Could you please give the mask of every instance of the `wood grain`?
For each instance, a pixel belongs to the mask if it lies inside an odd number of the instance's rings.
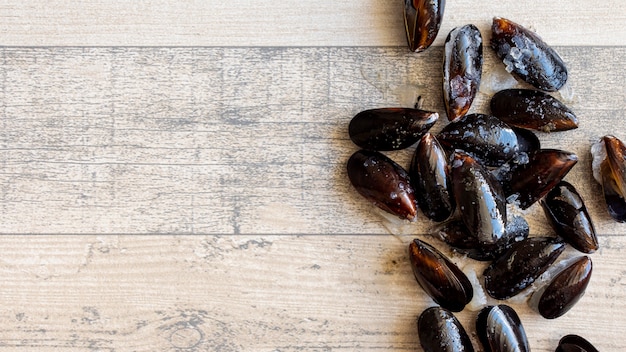
[[[66,1],[5,0],[0,3],[0,44],[15,46],[403,46],[406,42],[403,24],[403,2],[399,0],[334,1],[264,0],[251,1],[243,0],[168,1],[164,0],[137,0],[130,2],[121,0]],[[506,17],[533,28],[551,45],[624,45],[623,39],[626,35],[626,2],[619,0],[592,1],[584,0],[524,0],[483,1],[479,4],[471,0],[447,1],[444,19],[436,44],[441,45],[447,33],[456,26],[474,23],[486,34],[493,16]]]

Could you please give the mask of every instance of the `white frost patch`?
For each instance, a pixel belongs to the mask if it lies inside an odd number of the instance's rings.
[[[372,207],[372,212],[383,218],[382,225],[388,230],[390,234],[395,235],[414,235],[416,230],[415,223],[412,223],[406,219],[402,219],[395,215],[389,213],[375,206]]]
[[[485,71],[483,73],[479,90],[482,93],[488,95],[492,95],[502,90],[512,88],[517,85],[517,81],[505,68],[505,66],[499,64],[495,64],[492,70]]]
[[[602,179],[600,174],[600,170],[601,164],[607,157],[606,147],[603,139],[601,139],[597,142],[592,144],[591,148],[592,162],[592,170],[594,179],[599,183],[602,184]]]
[[[484,289],[480,283],[475,271],[472,270],[465,273],[472,285],[473,289],[473,296],[472,300],[468,303],[466,307],[472,312],[478,311],[487,305],[487,296]]]
[[[415,85],[407,84],[402,84],[390,87],[390,91],[391,95],[395,96],[398,102],[399,106],[408,107],[414,107],[416,103],[419,96],[420,87]]]
[[[566,82],[557,93],[559,100],[565,104],[568,105],[576,102],[577,98],[575,94],[575,92],[571,84],[570,83],[570,79],[568,76],[568,80]]]

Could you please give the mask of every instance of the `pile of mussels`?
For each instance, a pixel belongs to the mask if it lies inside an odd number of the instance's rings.
[[[556,260],[568,244],[582,253],[590,254],[597,250],[598,244],[591,218],[581,197],[572,184],[562,180],[579,160],[574,153],[555,149],[541,149],[538,137],[531,131],[554,132],[578,128],[578,120],[571,110],[547,92],[557,92],[567,81],[567,69],[559,55],[532,31],[504,18],[493,18],[491,45],[509,72],[537,89],[506,89],[495,94],[490,101],[491,114],[467,114],[479,87],[482,69],[482,39],[480,31],[472,24],[453,29],[446,38],[443,65],[443,92],[445,111],[450,122],[436,136],[428,132],[438,119],[438,113],[414,108],[381,108],[359,112],[349,123],[350,140],[363,149],[352,154],[347,164],[348,177],[358,193],[385,211],[412,222],[417,220],[419,206],[425,216],[439,224],[432,235],[474,260],[492,262],[483,273],[485,291],[496,300],[506,300],[529,288]],[[467,276],[441,252],[426,242],[415,239],[409,244],[409,257],[416,280],[423,289],[439,306],[426,309],[417,320],[418,334],[425,351],[474,351],[469,337],[453,313],[461,311],[472,300],[474,288]],[[592,264],[590,256],[581,256],[560,265],[550,281],[537,290],[530,301],[544,318],[552,319],[562,316],[583,296],[591,276]],[[614,136],[605,136],[591,148],[594,155],[594,175],[603,188],[609,212],[616,221],[626,222],[626,146]],[[485,351],[530,351],[529,345],[519,317],[509,305],[500,305],[483,307],[476,318],[476,332]],[[443,14],[444,1],[405,1],[405,22],[410,50],[419,52],[429,48],[438,32]],[[529,225],[516,208],[526,209],[538,201],[559,237],[529,237]],[[597,351],[592,345],[580,336],[567,335],[559,343],[557,351]],[[380,152],[407,148],[417,143],[408,171]]]

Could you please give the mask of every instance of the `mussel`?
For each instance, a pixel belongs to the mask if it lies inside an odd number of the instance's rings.
[[[481,80],[483,60],[483,54],[482,37],[477,27],[473,25],[469,24],[464,26],[455,28],[449,33],[445,41],[443,69],[443,97],[448,119],[452,121],[466,114],[470,107],[478,90]]]
[[[593,145],[591,151],[593,158],[592,164],[594,177],[602,186],[605,200],[609,213],[613,219],[619,222],[626,222],[626,145],[619,139],[611,135],[606,135],[598,142]]]
[[[451,180],[447,163],[447,158],[444,150],[435,137],[431,133],[426,133],[420,140],[417,146],[410,166],[409,173],[412,184],[418,195],[417,200],[420,207],[425,215],[429,218],[435,221],[442,221],[448,218],[452,213],[454,209],[454,199],[452,195],[451,184]]]
[[[555,352],[598,352],[598,350],[588,341],[582,337],[574,334],[570,334],[565,336],[561,338]]]
[[[581,196],[577,192],[573,185],[565,181],[561,181],[541,200],[541,204],[547,217],[550,221],[557,234],[576,249],[585,253],[594,253],[598,248],[598,242],[593,223]]]
[[[514,243],[508,251],[498,258],[487,267],[483,274],[485,281],[485,288],[487,292],[491,297],[502,300],[507,299],[516,295],[530,285],[550,266],[565,249],[564,243],[559,239],[548,237],[530,237],[519,242]]]
[[[405,0],[404,15],[405,26],[408,44],[411,51],[416,52],[421,52],[430,47],[437,35],[443,18],[445,4],[445,0]]]
[[[414,239],[409,246],[409,257],[414,275],[419,284],[430,297],[439,305],[454,312],[459,312],[470,302],[473,296],[473,289],[471,283],[465,274],[443,254],[431,245],[418,239]]]
[[[529,352],[530,348],[525,331],[517,313],[510,307],[506,305],[498,305],[496,306],[488,306],[482,309],[479,314],[476,321],[476,329],[478,337],[483,346],[485,352]]]
[[[546,319],[554,319],[560,317],[572,308],[584,294],[591,277],[592,269],[592,261],[588,256],[582,256],[555,276],[547,287],[541,292],[536,292],[540,295],[537,308],[538,312]]]
[[[419,109],[407,108],[380,108],[361,111],[355,115],[350,122],[349,127],[349,135],[352,141],[361,148],[370,150],[385,151],[404,149],[416,143],[421,137],[425,133],[434,125],[438,118],[438,113]]]
[[[536,130],[545,132],[562,131],[574,129],[578,127],[578,119],[570,109],[557,99],[541,91],[524,89],[507,89],[498,92],[492,98],[490,102],[491,113],[511,126]]]
[[[425,352],[473,352],[474,350],[470,338],[461,324],[454,314],[448,310],[440,307],[430,307],[423,312],[418,319],[417,324],[418,332],[420,343]]]
[[[514,130],[505,123],[494,116],[482,114],[468,114],[446,125],[440,132],[437,137],[443,146],[452,149],[459,149],[469,154],[475,159],[477,159],[487,166],[499,166],[516,156],[519,150],[517,136]]]
[[[457,152],[452,155],[451,170],[454,197],[461,218],[471,235],[477,239],[480,244],[491,245],[498,243],[505,234],[507,216],[506,211],[506,203],[503,191],[498,182],[477,161],[467,154],[462,152]]]
[[[347,166],[348,176],[352,184],[359,193],[375,205],[384,210],[401,218],[416,222],[418,205],[415,199],[413,187],[411,186],[408,173],[399,165],[381,153],[373,151],[361,150],[354,153],[348,161]]]
[[[537,88],[546,91],[557,91],[566,83],[568,75],[567,69],[561,57],[536,34],[518,24],[503,18],[495,17],[493,20],[491,46],[506,66],[506,70],[515,74],[523,80]]]

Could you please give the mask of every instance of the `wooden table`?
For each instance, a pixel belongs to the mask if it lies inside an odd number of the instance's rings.
[[[401,1],[216,1],[57,1],[7,0],[0,3],[1,53],[1,171],[0,351],[419,351],[415,319],[431,302],[418,286],[409,267],[406,246],[415,235],[424,238],[431,224],[423,218],[414,226],[391,226],[357,195],[346,180],[345,161],[357,149],[347,137],[347,124],[354,114],[367,108],[407,105],[419,94],[424,98],[424,107],[442,112],[440,83],[443,40],[452,27],[474,22],[488,39],[491,16],[503,16],[532,28],[557,49],[569,66],[573,95],[565,99],[581,120],[579,130],[541,135],[542,145],[577,152],[581,161],[566,178],[580,190],[596,223],[601,249],[592,255],[595,271],[585,296],[566,316],[549,322],[520,302],[510,303],[519,311],[534,351],[553,351],[560,337],[571,332],[587,337],[602,351],[621,351],[626,321],[626,225],[612,222],[604,207],[600,188],[591,178],[590,144],[609,132],[626,140],[626,3],[621,0],[602,1],[449,1],[436,45],[418,56],[405,48]],[[532,235],[553,234],[539,206],[527,211]],[[484,82],[495,79],[502,67],[486,47]],[[471,111],[488,112],[487,103],[493,92],[485,84]],[[476,312],[466,310],[458,315],[471,333]],[[389,154],[406,166],[412,150]],[[445,125],[443,118],[432,131]]]

